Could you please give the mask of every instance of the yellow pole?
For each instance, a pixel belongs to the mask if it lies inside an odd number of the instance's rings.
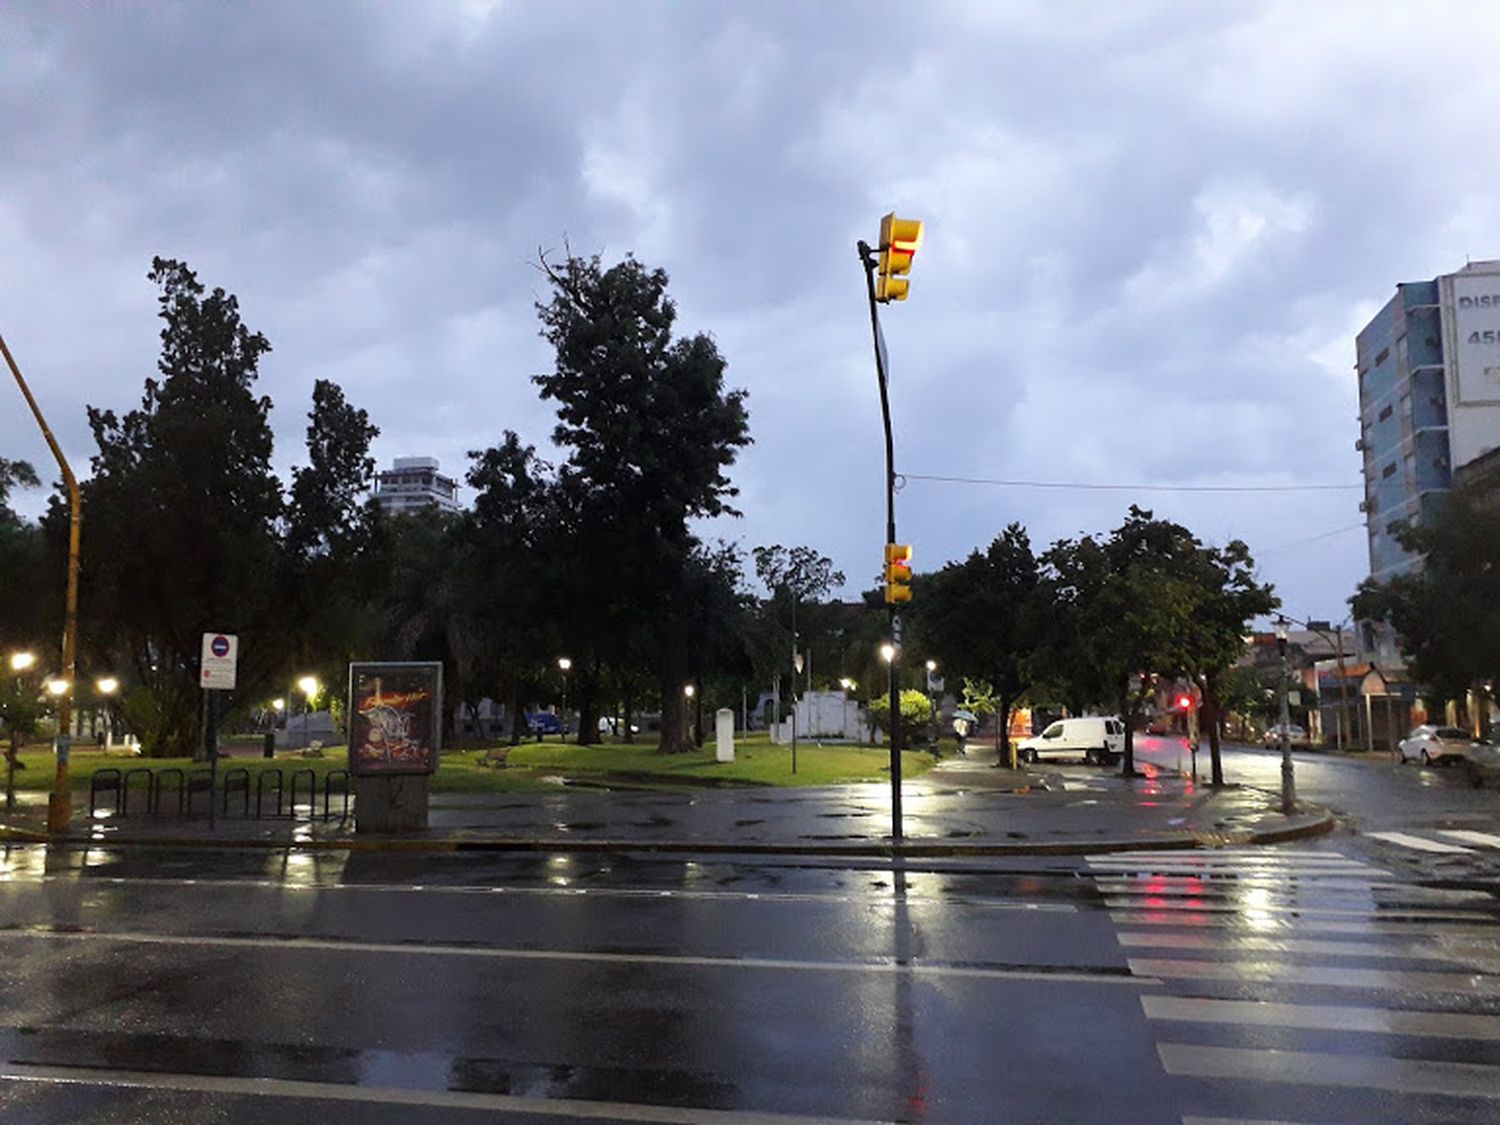
[[[59,700],[58,731],[55,753],[56,766],[53,789],[49,796],[48,827],[50,832],[61,833],[68,831],[71,819],[71,798],[69,782],[69,758],[76,659],[77,603],[81,526],[81,498],[76,478],[27,385],[2,336],[0,336],[0,349],[60,468],[69,495],[70,521],[62,660],[62,675],[67,688]]]

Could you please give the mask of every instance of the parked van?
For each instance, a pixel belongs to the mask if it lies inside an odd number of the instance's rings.
[[[1024,761],[1034,762],[1048,758],[1078,758],[1093,764],[1106,765],[1123,754],[1125,730],[1122,720],[1112,717],[1089,716],[1063,719],[1053,722],[1038,735],[1020,742],[1017,747],[1019,757]]]

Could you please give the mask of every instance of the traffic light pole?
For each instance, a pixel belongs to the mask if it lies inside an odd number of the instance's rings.
[[[876,254],[864,240],[858,240],[857,251],[865,270],[885,440],[886,496],[887,517],[885,542],[893,545],[896,541],[894,502],[895,481],[893,444],[884,343],[879,322],[875,286]],[[902,770],[900,734],[899,663],[900,625],[895,604],[889,604],[888,610],[892,644],[895,648],[889,666],[890,764],[892,823],[892,838],[896,843],[903,839],[902,812]]]

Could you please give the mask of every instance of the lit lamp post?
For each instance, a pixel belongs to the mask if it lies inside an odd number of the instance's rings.
[[[684,694],[688,702],[685,712],[685,720],[688,730],[689,739],[692,740],[693,730],[693,723],[692,708],[696,693],[696,687],[691,683],[684,686]]]
[[[880,647],[880,657],[888,666],[891,685],[889,722],[892,802],[892,841],[900,841],[903,837],[900,770],[900,744],[899,687],[896,660],[898,653],[897,646],[891,642],[885,642]]]
[[[1288,628],[1286,618],[1278,616],[1275,625],[1275,632],[1280,660],[1280,736],[1281,750],[1282,812],[1288,816],[1295,811],[1295,793],[1294,768],[1291,755],[1288,689],[1289,672],[1288,655]]]
[[[935,675],[937,668],[937,662],[931,658],[925,662],[926,674],[926,684],[933,735],[933,750],[935,758],[938,752],[939,732],[937,710],[935,702]]]
[[[560,736],[562,742],[566,742],[566,737],[568,724],[567,715],[567,697],[569,682],[569,675],[572,664],[571,659],[565,656],[558,659],[557,664],[562,676],[561,722],[562,731]]]
[[[113,728],[112,697],[119,691],[119,680],[113,676],[105,676],[97,679],[95,685],[97,693],[105,700],[104,707],[105,728],[106,740],[105,747],[106,751],[113,749]]]
[[[28,706],[23,701],[26,693],[21,678],[35,663],[35,654],[24,651],[17,651],[10,654],[9,665],[16,682],[7,689],[14,696],[10,702],[16,710],[7,714],[7,724],[10,728],[7,748],[5,754],[7,766],[6,789],[6,810],[14,809],[14,778],[21,735],[21,728],[34,722],[34,714],[23,719],[20,711]]]
[[[297,682],[297,688],[304,696],[303,748],[309,744],[310,722],[310,712],[313,700],[319,694],[320,684],[316,677],[311,675],[306,675],[299,678]]]

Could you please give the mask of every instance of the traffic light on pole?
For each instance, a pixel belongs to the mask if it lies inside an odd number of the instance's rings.
[[[910,284],[907,277],[910,271],[912,260],[922,241],[923,223],[919,220],[898,218],[893,212],[882,217],[880,234],[878,275],[876,281],[876,299],[883,303],[895,300],[906,300]]]
[[[1177,705],[1179,710],[1186,712],[1191,710],[1193,701],[1190,695],[1182,694],[1177,697]]]
[[[910,545],[894,544],[886,544],[885,549],[885,600],[887,604],[896,604],[910,601],[912,596],[910,585],[912,577],[911,560],[912,550]]]

